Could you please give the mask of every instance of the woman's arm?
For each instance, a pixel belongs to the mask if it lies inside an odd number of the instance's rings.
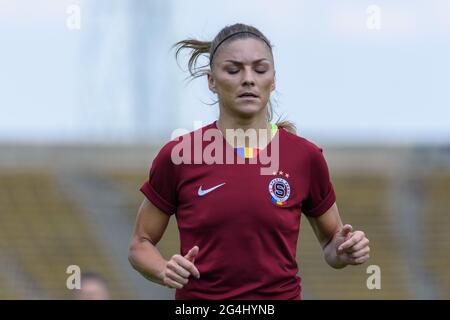
[[[196,245],[191,249],[185,257],[175,254],[168,262],[164,259],[156,247],[167,227],[170,217],[156,207],[145,198],[139,209],[131,241],[129,249],[128,259],[132,266],[136,270],[149,280],[173,288],[182,288],[188,281],[189,276],[192,274],[198,278],[200,276],[198,271],[194,264],[195,257],[199,249]]]
[[[347,224],[343,226],[336,203],[335,202],[328,211],[319,217],[307,217],[317,238],[321,244],[326,262],[332,267],[338,269],[342,268],[348,265],[356,265],[361,264],[368,260],[370,251],[369,242],[363,231],[356,231],[352,232],[352,226]]]

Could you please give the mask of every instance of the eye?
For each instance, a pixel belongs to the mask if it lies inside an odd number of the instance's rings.
[[[231,74],[235,74],[239,72],[239,70],[237,69],[232,69],[228,70],[228,73]]]
[[[255,67],[255,71],[260,74],[266,73],[268,70],[268,66],[265,64],[260,64]]]

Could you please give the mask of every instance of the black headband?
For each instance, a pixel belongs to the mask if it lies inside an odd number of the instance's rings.
[[[251,34],[257,37],[265,42],[267,46],[271,49],[271,45],[268,43],[266,39],[256,33],[249,31],[241,31],[232,34],[224,38],[216,47],[210,57],[210,66],[212,66],[212,64],[213,58],[217,50],[223,42],[224,42],[235,35],[247,33],[245,34]]]

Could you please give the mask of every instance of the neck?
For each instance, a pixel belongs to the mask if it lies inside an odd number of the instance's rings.
[[[250,129],[266,129],[268,125],[268,122],[265,117],[261,119],[254,119],[252,118],[248,119],[244,119],[228,118],[221,116],[219,116],[219,118],[217,122],[218,126],[221,131],[228,129],[243,129],[244,131]]]
[[[227,117],[221,113],[217,122],[217,127],[230,145],[234,147],[243,147],[264,149],[263,148],[271,141],[272,135],[271,127],[265,116],[263,117],[245,118]]]

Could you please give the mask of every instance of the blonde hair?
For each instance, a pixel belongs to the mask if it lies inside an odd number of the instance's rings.
[[[195,39],[185,39],[174,44],[172,48],[176,48],[175,56],[177,63],[180,52],[185,49],[191,50],[188,62],[188,70],[190,74],[190,80],[192,80],[207,75],[210,70],[211,56],[224,41],[228,41],[228,39],[243,39],[251,37],[265,42],[269,47],[271,53],[273,56],[272,47],[273,47],[268,39],[255,27],[239,23],[233,25],[224,27],[215,37],[212,41],[202,41]],[[279,128],[283,128],[295,134],[296,130],[295,124],[286,120],[280,120],[280,116],[275,123]],[[267,107],[267,120],[271,122],[274,114],[272,97],[270,98]],[[209,64],[197,67],[198,58],[206,54],[209,58]]]

